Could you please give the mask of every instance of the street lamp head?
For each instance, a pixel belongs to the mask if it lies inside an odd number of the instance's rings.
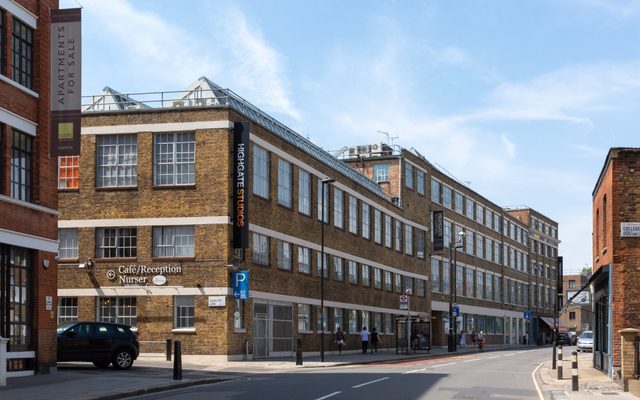
[[[320,183],[325,184],[334,183],[335,181],[336,180],[328,177],[326,177],[320,181],[322,182]]]
[[[465,232],[464,231],[460,231],[459,230],[458,235],[461,239],[465,236]]]

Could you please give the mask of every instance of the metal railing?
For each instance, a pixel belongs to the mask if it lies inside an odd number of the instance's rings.
[[[146,111],[157,109],[197,108],[210,107],[229,107],[272,132],[277,136],[291,144],[382,198],[390,201],[390,197],[374,182],[358,172],[350,166],[334,157],[329,153],[286,126],[229,89],[206,89],[208,90],[184,91],[147,92],[122,94],[114,91],[92,96],[82,96],[82,107],[83,113]],[[107,101],[107,97],[113,100]]]

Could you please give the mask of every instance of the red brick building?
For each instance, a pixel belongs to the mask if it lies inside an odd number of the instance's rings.
[[[579,293],[577,292],[588,284],[589,278],[584,275],[563,275],[563,298],[564,310],[560,316],[560,326],[565,327],[570,332],[574,332],[577,336],[583,331],[593,329],[593,317],[591,297],[590,291],[584,290]]]
[[[593,257],[594,273],[590,279],[594,308],[594,366],[607,372],[612,377],[617,375],[621,365],[620,330],[627,328],[640,328],[640,304],[638,300],[640,293],[640,272],[638,260],[640,260],[640,178],[636,169],[640,168],[640,148],[611,148],[608,154],[592,195],[593,201]]]
[[[9,376],[24,376],[38,371],[45,372],[56,363],[55,308],[57,281],[56,253],[57,249],[57,224],[56,157],[49,157],[50,79],[50,10],[58,8],[58,0],[9,0],[0,2],[0,306],[0,336],[9,338]]]

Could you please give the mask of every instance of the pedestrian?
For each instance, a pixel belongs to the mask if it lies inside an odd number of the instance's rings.
[[[345,336],[343,331],[341,327],[338,327],[338,329],[336,333],[336,342],[338,347],[339,353],[339,355],[341,355],[345,342]]]
[[[371,348],[371,354],[376,353],[377,353],[379,341],[379,336],[377,331],[375,327],[373,327],[371,333],[370,332]]]
[[[363,327],[363,328],[360,334],[361,338],[362,346],[362,354],[367,354],[369,338],[369,332],[368,332],[366,327]]]
[[[463,332],[462,331],[460,338],[460,346],[461,348],[465,348],[467,347],[466,342],[466,334]]]
[[[479,349],[482,353],[483,350],[484,342],[484,334],[482,330],[481,330],[477,336],[478,345]]]
[[[417,332],[415,330],[413,331],[412,332],[410,337],[411,341],[411,347],[413,350],[415,354],[416,352],[419,344],[419,340]]]
[[[472,331],[471,336],[472,344],[475,349],[477,342],[477,335],[475,331]]]

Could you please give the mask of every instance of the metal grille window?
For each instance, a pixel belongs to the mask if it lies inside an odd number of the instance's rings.
[[[107,322],[128,325],[135,327],[137,323],[137,302],[135,297],[101,297],[98,301],[98,311],[97,319],[102,322]]]
[[[393,289],[393,273],[389,271],[384,271],[385,280],[384,281],[384,287],[386,291],[392,291]]]
[[[344,193],[341,189],[334,188],[334,226],[335,226],[341,229],[344,227]]]
[[[62,297],[58,299],[58,324],[61,324],[69,322],[74,322],[78,321],[78,297]]]
[[[12,46],[13,56],[13,80],[21,85],[31,89],[33,88],[33,46],[34,34],[33,30],[14,16],[13,21],[13,42]]]
[[[374,209],[374,242],[378,244],[382,244],[382,215],[380,211],[376,209]]]
[[[135,258],[137,255],[137,228],[99,228],[97,231],[97,243],[96,256],[99,258]]]
[[[280,240],[277,240],[277,267],[281,269],[291,270],[291,263],[292,265],[291,256],[291,244]]]
[[[160,133],[154,135],[154,184],[159,186],[166,185],[191,185],[195,184],[195,132],[177,132],[175,133]]]
[[[0,332],[4,337],[9,338],[9,351],[23,351],[32,350],[31,318],[32,280],[33,263],[32,252],[28,249],[4,245],[0,245],[0,303],[3,307],[0,311]]]
[[[78,243],[77,232],[78,232],[76,228],[64,228],[58,230],[59,245],[58,248],[58,255],[60,259],[78,259]]]
[[[131,187],[137,185],[137,140],[136,135],[106,135],[97,137],[97,159],[96,172],[97,178],[96,183],[97,187]]]
[[[153,227],[153,257],[194,257],[195,253],[194,246],[195,226],[167,226],[165,227]]]
[[[358,282],[357,263],[354,261],[349,261],[349,283],[355,284],[359,283]]]
[[[370,280],[370,266],[362,264],[361,267],[361,277],[362,285],[366,287],[369,287],[371,283]]]
[[[269,265],[269,237],[260,234],[254,233],[252,235],[253,248],[252,249],[252,259],[254,263],[265,265]]]
[[[311,306],[307,304],[298,304],[298,332],[311,332]]]
[[[253,192],[254,194],[264,198],[269,198],[269,154],[266,150],[254,144],[253,147]]]
[[[408,188],[413,189],[414,185],[413,184],[413,165],[409,164],[410,163],[405,163],[405,186]]]
[[[310,274],[311,266],[310,249],[302,247],[298,247],[298,271],[303,273]]]
[[[362,205],[362,234],[363,238],[368,239],[370,238],[370,206],[367,204],[363,202]]]
[[[389,180],[389,165],[387,164],[377,164],[373,166],[374,181],[377,183],[382,182],[388,182]]]
[[[342,281],[344,277],[343,264],[343,259],[340,257],[334,256],[333,259],[333,279],[337,281]]]
[[[194,296],[174,296],[174,324],[175,328],[195,328],[195,317]]]
[[[311,178],[310,174],[306,171],[300,169],[298,178],[298,208],[300,212],[306,215],[311,215]]]
[[[60,156],[58,159],[58,189],[79,189],[79,156]]]
[[[287,207],[292,207],[292,172],[291,163],[278,158],[278,203]]]
[[[358,202],[356,198],[352,196],[349,196],[349,232],[356,234],[358,233],[357,227],[358,229]]]
[[[11,162],[11,197],[15,199],[31,202],[32,178],[32,154],[33,150],[32,143],[32,137],[20,131],[13,129],[12,155]]]

